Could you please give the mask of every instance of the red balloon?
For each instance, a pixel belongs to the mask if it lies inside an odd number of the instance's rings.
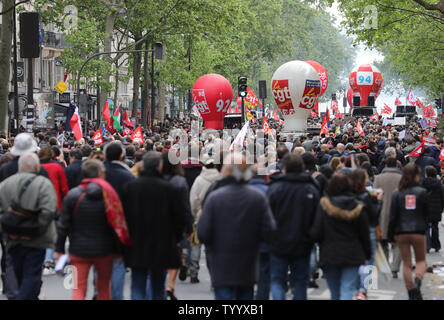
[[[381,73],[375,66],[368,64],[364,64],[350,74],[349,79],[350,85],[353,90],[355,96],[358,95],[360,96],[361,100],[360,106],[368,106],[368,97],[373,96],[377,99],[378,91],[382,90],[383,78]]]
[[[226,114],[230,107],[233,96],[233,90],[229,81],[223,76],[216,74],[208,74],[199,78],[195,83],[193,87],[193,101],[198,110],[205,122],[205,129],[214,129],[218,130],[223,129],[223,121]]]
[[[322,65],[315,61],[304,61],[309,64],[318,72],[321,82],[321,89],[320,96],[322,96],[325,92],[327,90],[328,84],[328,75],[325,69]]]
[[[347,93],[347,100],[349,104],[350,108],[353,108],[353,89],[351,88],[350,87]]]

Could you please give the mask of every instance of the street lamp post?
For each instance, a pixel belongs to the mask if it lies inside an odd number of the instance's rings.
[[[106,52],[99,52],[94,54],[86,59],[83,63],[78,73],[77,78],[77,95],[76,99],[77,103],[79,103],[80,93],[80,84],[81,74],[84,68],[90,60],[91,60],[101,55],[107,55],[125,53],[149,52],[153,52],[153,57],[155,52],[156,54],[156,59],[162,58],[162,53],[159,54],[159,50],[161,51],[163,48],[163,44],[159,42],[156,42],[156,44],[155,49],[129,50],[114,51]],[[85,136],[87,136],[88,116],[88,112],[86,115]],[[98,120],[100,120],[100,114],[98,114]]]

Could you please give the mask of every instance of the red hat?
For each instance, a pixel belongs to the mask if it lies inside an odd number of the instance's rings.
[[[443,168],[444,168],[444,163],[442,160],[440,163],[440,167]]]

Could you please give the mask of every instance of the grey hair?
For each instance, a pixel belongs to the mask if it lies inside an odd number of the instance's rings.
[[[26,171],[32,171],[37,172],[39,171],[35,169],[40,167],[40,161],[36,153],[29,153],[21,156],[20,157],[18,161],[18,168],[19,172]]]
[[[92,159],[84,162],[81,167],[82,174],[84,178],[97,178],[101,172],[105,171],[105,168],[102,162],[96,159]]]
[[[163,164],[162,155],[161,153],[154,151],[148,151],[143,157],[143,167],[144,172],[151,173],[155,172],[159,166]]]
[[[394,157],[396,157],[396,149],[394,147],[390,147],[386,149],[384,154],[385,154],[386,157],[390,157],[392,155]]]

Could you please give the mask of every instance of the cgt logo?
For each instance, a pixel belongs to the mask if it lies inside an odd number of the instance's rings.
[[[319,98],[321,89],[321,81],[317,80],[306,80],[306,83],[302,99],[299,107],[305,109],[313,109],[315,105]]]
[[[272,93],[275,100],[279,108],[284,114],[288,114],[290,110],[294,110],[293,104],[292,103],[291,96],[289,88],[288,80],[274,80],[272,83]]]

